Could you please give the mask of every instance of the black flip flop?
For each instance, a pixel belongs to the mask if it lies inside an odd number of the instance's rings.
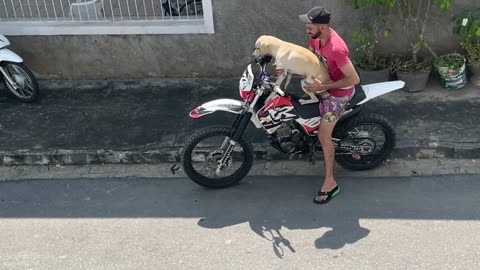
[[[316,196],[313,200],[313,203],[318,204],[325,204],[329,202],[332,198],[339,194],[340,190],[338,186],[327,192],[325,192],[319,191],[317,195],[318,196],[328,196],[323,200],[316,200]]]

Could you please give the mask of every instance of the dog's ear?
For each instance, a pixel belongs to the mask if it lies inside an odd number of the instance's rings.
[[[270,45],[268,41],[264,40],[259,40],[256,45],[256,49],[257,48],[263,51],[269,51],[270,49]]]

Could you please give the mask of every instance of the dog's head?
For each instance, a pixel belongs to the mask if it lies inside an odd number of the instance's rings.
[[[255,59],[259,59],[263,56],[268,55],[272,55],[272,50],[271,46],[273,37],[264,35],[262,35],[256,40],[254,51],[252,55]]]

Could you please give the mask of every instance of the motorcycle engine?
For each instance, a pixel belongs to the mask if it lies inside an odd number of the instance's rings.
[[[270,143],[276,148],[281,151],[285,153],[292,153],[301,149],[304,144],[304,139],[300,130],[295,127],[291,122],[283,125],[278,129],[277,129],[275,133],[270,136]]]

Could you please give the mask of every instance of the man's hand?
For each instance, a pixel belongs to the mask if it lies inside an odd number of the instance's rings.
[[[317,79],[316,78],[312,84],[305,82],[305,90],[307,90],[309,92],[317,93],[325,91],[329,89],[330,89],[328,85],[329,84],[323,83]]]

